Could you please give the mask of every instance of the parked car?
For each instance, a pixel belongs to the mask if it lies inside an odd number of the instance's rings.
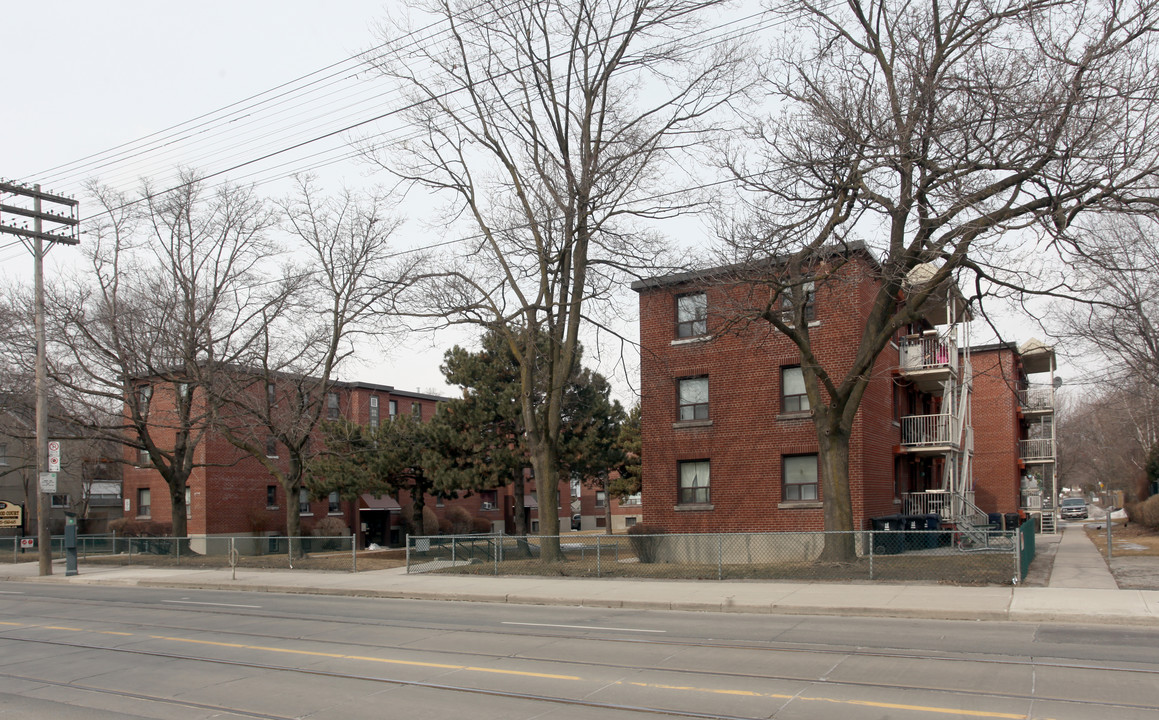
[[[1061,501],[1060,508],[1060,514],[1063,519],[1074,518],[1080,518],[1084,519],[1088,518],[1088,508],[1084,499],[1071,497],[1072,498],[1065,498]]]

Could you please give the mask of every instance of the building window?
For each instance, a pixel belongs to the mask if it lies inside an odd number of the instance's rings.
[[[625,522],[625,527],[628,528],[633,527],[637,522],[637,517],[633,516],[626,516],[624,520]]]
[[[275,384],[271,382],[266,383],[267,404],[271,408],[276,405],[276,389]]]
[[[602,508],[606,507],[607,503],[607,493],[602,490],[597,490],[596,493],[595,506],[598,508]]]
[[[698,337],[707,334],[707,301],[705,293],[701,292],[676,296],[676,334],[678,338]]]
[[[782,320],[788,324],[793,324],[795,317],[795,307],[797,294],[803,291],[803,313],[805,322],[809,322],[815,319],[815,286],[813,281],[805,281],[797,287],[784,288],[781,293],[781,308]]]
[[[377,429],[379,425],[379,399],[376,395],[369,398],[369,427],[372,429]]]
[[[707,377],[700,377],[696,378],[686,378],[678,380],[678,417],[680,421],[708,419],[709,390]]]
[[[328,513],[333,514],[339,514],[341,513],[339,492],[330,492],[328,499]]]
[[[267,509],[277,509],[277,485],[267,485]]]
[[[182,402],[188,402],[191,396],[191,385],[187,382],[180,382],[177,386],[179,396]]]
[[[273,435],[267,437],[265,451],[267,457],[274,458],[278,457],[277,446],[277,440]]]
[[[570,480],[570,484],[571,496],[573,499],[581,497],[581,493],[582,481],[578,473],[572,473]]]
[[[138,408],[140,416],[144,419],[148,417],[151,398],[153,391],[152,385],[142,385],[138,391]]]
[[[625,496],[620,503],[621,506],[639,506],[642,502],[642,494],[639,492]]]
[[[803,455],[784,457],[783,462],[783,476],[784,480],[783,501],[818,501],[818,455]]]
[[[69,495],[65,494],[52,494],[50,500],[52,508],[68,508],[70,505]]]
[[[151,465],[151,459],[149,451],[145,448],[138,448],[138,458],[137,465],[140,467],[147,467]]]
[[[388,400],[388,414],[389,418],[393,421],[397,417],[398,411],[398,404],[396,400]]]
[[[327,402],[327,415],[328,419],[338,419],[340,416],[340,410],[338,394],[333,392],[331,392],[326,394]]]
[[[137,491],[137,517],[151,517],[151,492],[149,488],[139,488]]]
[[[805,383],[801,366],[782,368],[782,413],[806,412],[811,408],[806,392]]]
[[[481,504],[480,509],[489,511],[497,509],[497,490],[486,490],[480,492]]]
[[[0,443],[0,466],[9,466],[8,455],[8,447],[6,443]]]
[[[299,495],[299,514],[311,514],[310,504],[310,500],[308,492],[305,488],[300,488]]]
[[[413,402],[411,407],[412,413],[413,418],[417,420],[422,420],[422,407],[421,403]]]
[[[187,520],[192,519],[192,496],[191,489],[187,487],[185,491],[185,511]]]
[[[679,504],[707,504],[710,500],[710,468],[708,460],[679,462]]]

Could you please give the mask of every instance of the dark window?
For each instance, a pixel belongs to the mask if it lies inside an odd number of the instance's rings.
[[[151,491],[147,488],[139,488],[137,491],[137,517],[151,517]]]
[[[421,403],[415,402],[412,405],[412,416],[417,420],[422,420],[422,407]]]
[[[311,514],[310,500],[308,492],[305,488],[301,488],[299,492],[299,510],[300,514]]]
[[[267,437],[266,444],[266,453],[267,457],[278,457],[277,446],[277,440],[273,435]]]
[[[481,503],[480,510],[493,510],[497,509],[497,490],[485,490],[480,492]]]
[[[327,394],[327,417],[330,419],[338,419],[340,416],[340,408],[338,394],[332,392]]]
[[[266,383],[267,400],[268,406],[273,407],[276,403],[276,387],[274,383]]]
[[[676,334],[678,338],[684,338],[702,336],[707,334],[707,300],[704,292],[676,296],[676,315],[677,319]]]
[[[334,514],[341,512],[340,505],[340,497],[338,492],[330,492],[328,499],[328,513]]]
[[[6,466],[9,464],[8,457],[8,448],[7,443],[0,443],[0,466]]]
[[[607,504],[607,496],[606,492],[601,490],[596,490],[596,499],[595,506],[599,508],[604,508]]]
[[[818,455],[787,456],[783,460],[783,476],[784,480],[783,501],[818,501]]]
[[[138,393],[139,393],[139,413],[142,418],[147,418],[149,413],[151,398],[154,389],[148,385],[140,386]]]
[[[67,494],[53,494],[50,499],[52,508],[67,508],[70,506],[69,497]]]
[[[710,500],[710,468],[708,460],[680,462],[678,467],[679,475],[679,504],[707,504]]]
[[[396,400],[388,400],[388,414],[390,419],[393,420],[397,417],[398,411],[398,405]]]
[[[371,429],[377,429],[379,424],[379,400],[377,396],[371,396],[369,399],[369,425]]]
[[[806,392],[802,369],[798,366],[782,368],[782,412],[788,413],[809,411],[810,407],[809,400]]]
[[[799,286],[786,288],[781,292],[781,302],[782,320],[790,325],[794,322],[798,295],[802,297],[804,321],[809,322],[815,319],[815,287],[813,281],[804,281]]]
[[[277,508],[277,485],[267,485],[267,508]]]
[[[678,381],[678,417],[680,421],[708,419],[709,415],[709,386],[707,377],[699,377],[697,378],[685,378]]]

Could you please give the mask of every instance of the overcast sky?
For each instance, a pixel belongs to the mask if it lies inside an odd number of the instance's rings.
[[[243,147],[216,146],[193,130],[182,135],[193,145],[173,144],[171,151],[136,155],[131,147],[114,164],[100,163],[53,172],[56,168],[203,116],[345,60],[375,44],[374,26],[391,4],[375,0],[278,0],[178,3],[137,0],[19,2],[3,0],[3,43],[9,60],[4,111],[0,116],[0,177],[27,182],[43,182],[45,189],[79,195],[79,182],[95,175],[105,182],[117,181],[129,190],[139,176],[175,171],[179,165],[225,167],[340,124],[345,103],[369,83],[351,73],[319,76],[333,93],[301,105],[301,135],[255,123]],[[443,349],[456,342],[470,342],[469,335],[444,335],[434,339],[412,338],[406,351],[364,353],[362,365],[348,368],[342,377],[446,393],[437,368]],[[324,167],[322,177],[328,190],[371,182],[365,166],[348,162]],[[32,261],[25,250],[0,237],[0,268],[4,275],[28,277]],[[609,359],[599,369],[611,377],[623,401],[630,402],[636,367],[616,368]],[[316,150],[348,148],[346,135],[296,151],[299,159]],[[413,245],[429,229],[420,218],[412,218],[404,230]],[[389,107],[390,101],[367,95],[362,109],[351,109],[351,119],[366,115],[365,106]],[[249,175],[249,167],[228,174],[234,181],[259,182],[273,175]],[[243,112],[232,119],[235,128],[255,119]],[[986,328],[977,322],[975,341],[985,341]],[[75,250],[59,247],[53,254],[61,257]],[[597,359],[596,348],[589,346],[588,361]],[[1025,329],[1013,340],[1026,340]]]

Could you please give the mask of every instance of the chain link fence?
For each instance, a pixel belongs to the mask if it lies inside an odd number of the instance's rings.
[[[947,530],[925,531],[876,531],[626,535],[567,535],[550,538],[559,542],[560,559],[547,562],[543,557],[544,536],[513,537],[504,535],[410,536],[407,541],[407,571],[472,574],[634,578],[711,579],[777,579],[797,581],[912,581],[963,584],[1008,584],[1022,581],[1034,552],[1032,525],[1010,531],[975,530],[968,534]],[[825,549],[849,551],[836,561]]]
[[[81,535],[77,537],[77,559],[95,564],[140,565],[217,568],[221,567],[332,570],[357,571],[357,554],[353,536],[315,537],[259,536],[161,537],[118,537],[113,534]],[[1,537],[0,542],[0,561],[15,562],[35,562],[39,559],[36,546],[23,547],[19,537]],[[64,536],[52,536],[50,553],[55,560],[65,557]],[[26,543],[34,538],[22,538]]]

